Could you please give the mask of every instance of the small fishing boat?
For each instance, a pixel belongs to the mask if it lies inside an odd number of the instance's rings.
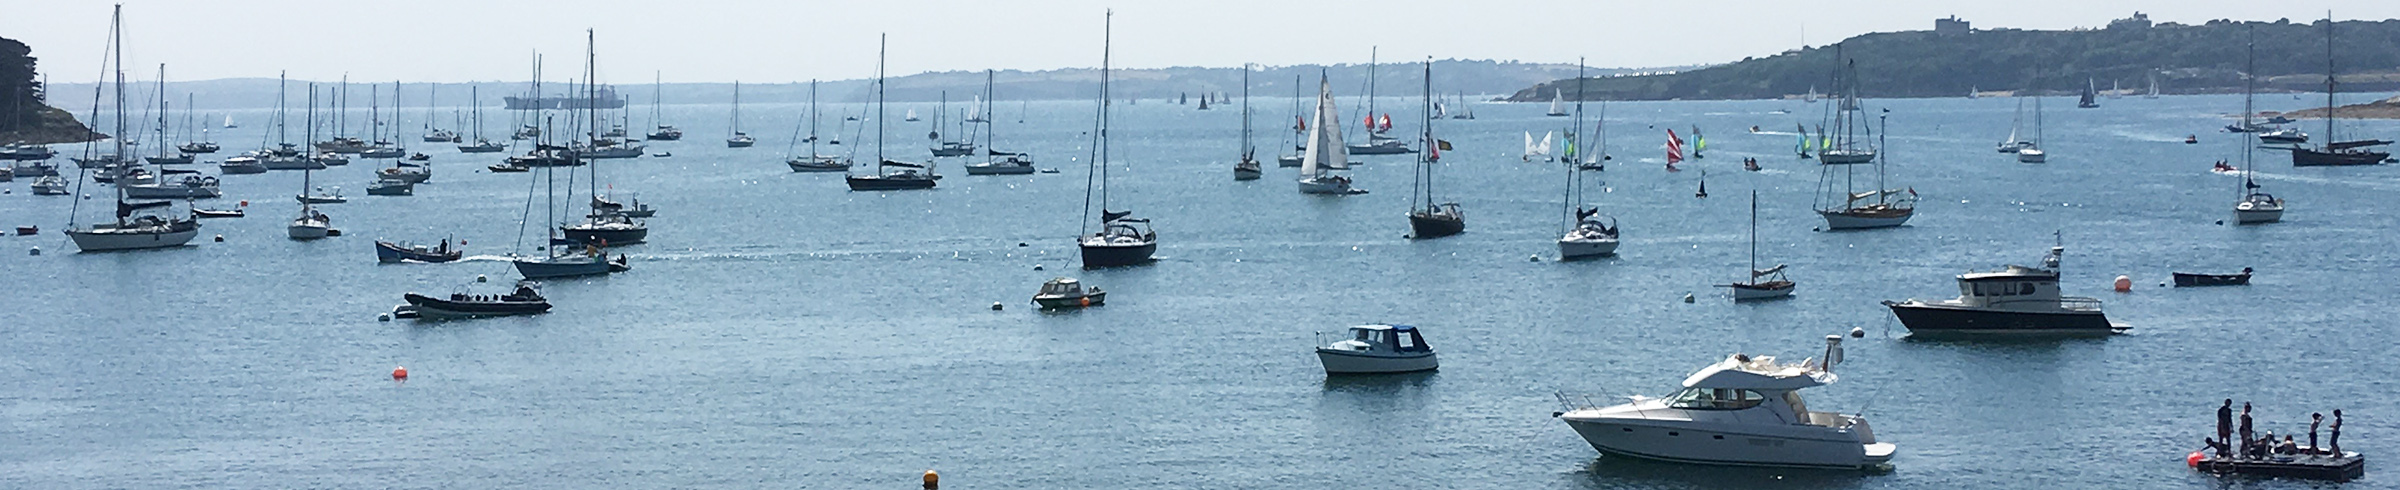
[[[396,317],[432,318],[436,319],[523,315],[543,313],[551,309],[551,304],[539,294],[532,282],[520,282],[514,291],[508,294],[495,296],[454,293],[445,298],[436,298],[413,293],[404,294],[404,299],[410,304],[402,306],[406,311],[395,309]]]
[[[591,206],[595,214],[616,214],[636,218],[649,218],[654,216],[656,210],[640,201],[638,194],[629,193],[614,193],[593,198]],[[621,195],[625,197],[623,201],[612,200]]]
[[[246,209],[238,207],[230,210],[225,210],[194,208],[192,210],[193,216],[197,218],[238,218],[246,216]],[[246,201],[241,205],[246,206]]]
[[[1096,286],[1087,288],[1074,278],[1058,277],[1045,282],[1040,291],[1031,300],[1044,309],[1075,308],[1103,305],[1107,293]]]
[[[415,184],[402,180],[380,179],[368,185],[366,194],[377,196],[413,196],[413,188]]]
[[[2176,287],[2192,287],[2215,286],[2244,285],[2248,284],[2253,272],[2252,268],[2245,267],[2239,274],[2212,274],[2172,272],[2173,282]]]
[[[450,240],[444,239],[436,246],[427,246],[403,242],[397,243],[379,240],[375,242],[379,263],[399,263],[405,261],[412,261],[434,263],[443,263],[457,260],[462,257],[462,251],[451,246]]]
[[[1438,369],[1437,355],[1423,339],[1419,330],[1412,326],[1404,325],[1370,324],[1350,327],[1348,338],[1317,348],[1316,352],[1327,374],[1385,374],[1430,371]]]

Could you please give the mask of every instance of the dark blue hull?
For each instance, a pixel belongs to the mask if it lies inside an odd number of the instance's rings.
[[[1152,257],[1157,247],[1155,241],[1145,244],[1129,246],[1107,246],[1081,245],[1081,255],[1085,268],[1099,268],[1146,264],[1153,261]]]
[[[1912,303],[1885,302],[1913,336],[1932,337],[1993,336],[2106,336],[2120,331],[2099,311],[2026,312],[1955,308]]]

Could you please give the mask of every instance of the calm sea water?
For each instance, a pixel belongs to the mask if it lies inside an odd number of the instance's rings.
[[[800,105],[744,106],[758,148],[724,149],[725,105],[670,106],[689,140],[651,145],[675,157],[603,161],[601,182],[660,208],[630,273],[546,284],[557,309],[543,316],[445,322],[375,321],[407,292],[450,293],[488,274],[487,293],[515,275],[501,260],[543,221],[533,176],[480,172],[498,156],[464,156],[433,144],[437,175],[413,197],[363,196],[374,161],[317,173],[318,184],[345,186],[352,202],[324,207],[347,236],[305,243],[283,238],[300,173],[227,177],[218,208],[249,200],[249,218],[207,221],[202,241],[175,250],[78,254],[61,234],[72,200],[30,195],[22,178],[0,200],[5,225],[41,225],[42,236],[2,238],[0,332],[0,487],[724,487],[913,488],[919,472],[938,469],[953,488],[2109,488],[2223,486],[2182,466],[2224,397],[2259,403],[2261,430],[2304,430],[2308,412],[2346,409],[2351,449],[2393,455],[2392,293],[2400,170],[2389,167],[2292,169],[2280,153],[2261,153],[2262,184],[2292,203],[2282,224],[2225,227],[2239,179],[2206,171],[2213,160],[2240,157],[2222,126],[2238,97],[2115,98],[2087,111],[2052,98],[2044,129],[2052,163],[2026,166],[1993,151],[2016,107],[2010,99],[1869,101],[1890,111],[1890,180],[1924,196],[1917,219],[1902,229],[1827,234],[1809,208],[1818,167],[1790,156],[1789,134],[1749,134],[1818,120],[1819,106],[1793,101],[1610,103],[1612,165],[1595,200],[1622,221],[1626,242],[1618,258],[1556,263],[1562,171],[1517,159],[1524,133],[1562,129],[1539,105],[1478,104],[1478,121],[1440,121],[1437,132],[1458,145],[1441,166],[1439,193],[1464,205],[1470,231],[1444,240],[1407,241],[1408,157],[1370,157],[1353,175],[1373,194],[1335,198],[1297,195],[1291,168],[1235,183],[1239,105],[1204,112],[1154,101],[1118,107],[1114,205],[1157,221],[1161,261],[1144,267],[1077,271],[1091,103],[999,104],[1000,148],[1032,152],[1057,174],[981,178],[945,160],[937,191],[849,193],[836,174],[794,174],[781,165]],[[1865,412],[1900,453],[1890,474],[1692,467],[1603,458],[1551,415],[1554,392],[1663,395],[1691,371],[1736,352],[1803,358],[1857,326],[1840,383],[1808,392],[1813,408]],[[2069,294],[2096,296],[2132,333],[2107,339],[2015,342],[1913,342],[1878,301],[1955,296],[1952,274],[2035,260],[2063,234]],[[1419,324],[1446,361],[1435,375],[1326,379],[1310,351],[1321,333],[1368,321]],[[1761,261],[1789,264],[1800,293],[1790,301],[1735,305],[1713,285],[1741,277],[1749,191],[1759,191]],[[483,258],[444,265],[376,265],[371,240],[452,237]],[[1040,282],[1071,275],[1113,292],[1107,307],[1044,314],[1025,303]],[[1663,129],[1699,126],[1709,135],[1709,157],[1663,171]],[[2257,268],[2251,287],[2159,288],[2170,270],[2229,271]],[[1287,99],[1257,100],[1258,143],[1265,155],[1284,145]],[[261,141],[265,110],[236,111],[245,128],[217,133],[231,155]],[[889,126],[890,153],[921,161],[927,122]],[[81,223],[103,217],[107,188],[86,184]],[[1389,106],[1408,134],[1414,100],[1392,97]],[[2400,125],[2367,121],[2346,127],[2389,138]],[[2263,96],[2264,109],[2300,109],[2309,101]],[[2130,295],[2105,291],[2120,273],[2139,285]],[[1759,157],[1765,172],[1741,172],[1740,158]],[[414,376],[397,384],[385,373],[399,364]]]

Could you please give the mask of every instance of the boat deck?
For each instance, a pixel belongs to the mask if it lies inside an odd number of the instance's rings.
[[[2342,481],[2364,477],[2365,458],[2357,452],[2346,451],[2340,456],[2306,455],[2295,456],[2284,455],[2261,459],[2220,458],[2212,455],[2197,460],[2191,465],[2197,470],[2211,473]]]

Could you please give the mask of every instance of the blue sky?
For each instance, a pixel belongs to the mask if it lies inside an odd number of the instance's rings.
[[[128,68],[143,79],[163,61],[174,80],[267,77],[288,69],[294,79],[333,80],[348,72],[354,80],[462,81],[527,79],[532,52],[548,55],[544,78],[559,79],[580,69],[584,28],[597,29],[603,81],[639,84],[660,71],[668,82],[733,81],[777,82],[871,77],[878,33],[891,34],[890,70],[895,76],[926,71],[1090,67],[1099,63],[1102,10],[1116,10],[1115,64],[1126,67],[1274,65],[1365,62],[1370,48],[1379,46],[1384,59],[1469,58],[1572,63],[1580,55],[1597,67],[1647,67],[1726,62],[1778,52],[1804,43],[1820,45],[1865,32],[1930,29],[1933,19],[1955,14],[1982,27],[2049,29],[2096,27],[2141,10],[2160,22],[2200,23],[2217,18],[2308,21],[2330,10],[2340,19],[2400,19],[2400,1],[2303,1],[2207,0],[2151,1],[2026,0],[1969,2],[1917,1],[1419,1],[859,1],[585,0],[553,2],[498,0],[316,1],[282,0],[144,0],[126,2]],[[76,82],[98,78],[110,2],[86,0],[12,0],[0,22],[0,35],[30,43],[53,81]]]

